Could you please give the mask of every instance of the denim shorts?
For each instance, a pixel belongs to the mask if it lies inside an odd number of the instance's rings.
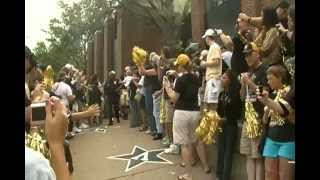
[[[269,138],[267,138],[265,144],[263,152],[263,156],[267,158],[276,158],[280,157],[285,158],[291,160],[295,160],[295,143],[294,141],[290,142],[280,142],[274,141]]]

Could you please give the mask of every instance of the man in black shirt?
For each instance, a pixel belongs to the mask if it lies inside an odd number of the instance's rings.
[[[107,125],[113,125],[112,116],[112,108],[114,111],[114,113],[118,123],[120,123],[119,112],[120,91],[121,83],[120,85],[119,80],[116,79],[116,75],[115,71],[110,71],[109,74],[109,80],[105,82],[104,89],[105,96],[108,103],[107,108],[108,106],[108,112],[109,124]]]
[[[235,36],[232,40],[221,31],[223,30],[218,30],[217,32],[223,43],[228,49],[234,51],[232,52],[231,63],[231,69],[235,74],[237,76],[244,72],[248,72],[248,66],[245,60],[245,57],[243,51],[244,47],[248,40],[251,40],[251,34],[252,34],[249,30],[249,24],[245,21],[244,21],[239,18],[238,18],[236,23],[235,25],[235,29],[237,32]]]
[[[267,88],[267,83],[266,74],[267,66],[261,62],[260,55],[257,48],[254,44],[247,44],[244,48],[245,58],[247,63],[249,67],[249,72],[241,74],[241,97],[246,98],[246,103],[249,104],[246,108],[245,114],[248,113],[249,115],[251,110],[257,114],[256,121],[261,125],[264,111],[264,106],[261,102],[257,102],[256,97],[256,89],[260,86]],[[264,175],[264,162],[258,148],[259,146],[261,136],[253,137],[248,137],[247,131],[246,131],[248,124],[246,119],[243,125],[241,136],[240,145],[240,153],[246,155],[247,161],[247,169],[248,179],[263,179]],[[250,103],[252,103],[253,109],[249,109]]]

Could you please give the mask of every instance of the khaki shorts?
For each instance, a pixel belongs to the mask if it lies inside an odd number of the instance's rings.
[[[195,133],[195,129],[199,126],[200,112],[198,111],[188,111],[180,110],[176,110],[174,111],[173,122],[173,138],[174,144],[178,144],[183,145],[195,143],[197,141],[197,137]]]
[[[251,139],[246,136],[245,127],[245,123],[244,123],[242,128],[240,142],[240,153],[249,157],[254,158],[260,158],[262,157],[260,153],[259,152],[258,148],[261,138],[262,137],[256,137],[258,138]]]
[[[203,101],[206,103],[218,103],[218,97],[221,90],[221,80],[213,79],[209,79],[206,83],[204,96]]]

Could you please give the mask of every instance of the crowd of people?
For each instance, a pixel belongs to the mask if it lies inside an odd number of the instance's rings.
[[[235,21],[235,37],[231,37],[218,28],[210,28],[205,31],[202,37],[207,47],[203,48],[199,45],[193,48],[194,42],[182,53],[175,58],[170,47],[164,46],[159,53],[152,52],[148,55],[143,49],[135,47],[132,53],[135,65],[126,67],[119,80],[115,71],[108,72],[108,77],[105,82],[100,82],[96,74],[88,80],[85,74],[69,64],[60,70],[55,83],[48,81],[49,67],[42,73],[33,60],[31,51],[26,48],[26,133],[32,132],[32,126],[29,105],[34,102],[43,101],[49,102],[46,107],[48,123],[43,127],[46,131],[46,139],[50,148],[53,172],[48,172],[46,176],[56,175],[60,179],[67,179],[68,174],[72,172],[72,158],[67,156],[68,146],[66,140],[85,129],[96,124],[101,125],[104,117],[109,120],[108,126],[112,126],[115,119],[119,124],[120,118],[129,120],[131,129],[139,127],[139,131],[151,135],[153,140],[162,140],[161,144],[166,147],[165,153],[176,154],[181,154],[182,159],[181,166],[185,168],[185,174],[179,175],[177,179],[186,180],[192,179],[192,167],[200,160],[205,173],[211,173],[211,168],[208,162],[207,145],[217,140],[217,167],[215,173],[216,179],[223,180],[230,180],[235,149],[239,127],[241,123],[240,153],[246,157],[246,167],[248,180],[294,180],[295,142],[294,138],[295,106],[294,102],[295,94],[295,65],[295,11],[294,6],[283,1],[275,8],[264,8],[260,17],[251,17],[241,12]],[[214,140],[205,139],[197,133],[196,128],[205,128],[210,129],[209,134]],[[209,112],[212,116],[210,122],[218,122],[219,128],[215,129],[212,124],[200,123]],[[32,156],[33,151],[26,147],[26,156]],[[57,134],[52,133],[53,129],[57,129]],[[32,180],[34,174],[28,174]],[[69,126],[67,133],[64,127]],[[62,161],[69,162],[65,166]],[[67,173],[65,167],[70,168]]]

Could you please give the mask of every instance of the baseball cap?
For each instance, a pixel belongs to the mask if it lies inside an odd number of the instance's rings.
[[[213,37],[217,35],[215,31],[214,30],[210,28],[211,29],[207,29],[205,33],[202,37],[203,39],[209,36]]]
[[[175,62],[174,63],[175,66],[180,65],[187,65],[188,64],[190,60],[189,57],[185,54],[180,54],[177,58]]]
[[[72,65],[70,64],[66,64],[65,67],[66,68],[70,70],[71,68],[72,70]]]
[[[258,52],[259,50],[256,44],[252,42],[247,44],[246,44],[243,51],[244,54],[248,54],[254,51]]]

